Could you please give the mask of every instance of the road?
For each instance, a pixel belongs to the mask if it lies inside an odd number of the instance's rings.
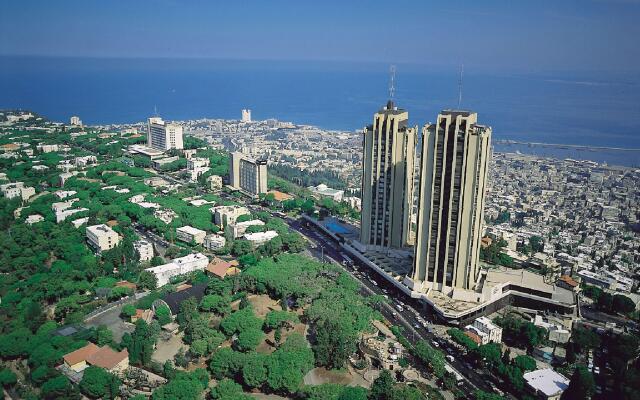
[[[327,261],[334,261],[362,285],[364,295],[387,295],[393,304],[387,304],[380,310],[386,319],[398,322],[404,327],[407,339],[413,344],[422,339],[435,345],[454,357],[453,361],[448,363],[452,368],[460,373],[465,379],[459,388],[468,394],[474,393],[478,388],[488,392],[494,392],[489,382],[489,378],[480,374],[469,365],[469,367],[459,360],[462,356],[457,348],[447,340],[436,336],[423,327],[419,321],[418,317],[428,321],[433,319],[423,313],[418,313],[412,305],[418,306],[415,301],[393,287],[384,279],[377,276],[377,274],[364,265],[358,265],[358,260],[350,260],[356,263],[355,268],[347,267],[342,263],[346,260],[340,250],[340,245],[332,238],[314,229],[306,227],[304,223],[299,220],[285,218],[291,228],[300,233],[313,242],[321,250],[317,252],[318,258]],[[398,305],[402,307],[403,311],[393,308]]]

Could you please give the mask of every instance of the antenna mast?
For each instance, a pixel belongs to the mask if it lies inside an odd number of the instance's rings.
[[[464,66],[463,62],[460,67],[459,79],[458,84],[458,109],[460,109],[462,100],[463,80],[463,76]]]
[[[389,94],[390,100],[393,100],[395,92],[395,82],[396,66],[391,64],[390,69],[390,75]]]

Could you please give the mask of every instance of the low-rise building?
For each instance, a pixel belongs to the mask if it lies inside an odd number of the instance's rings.
[[[245,234],[244,237],[247,240],[252,243],[253,246],[259,246],[265,243],[278,236],[277,232],[273,230],[268,230],[270,231]]]
[[[488,318],[483,316],[476,319],[472,324],[465,327],[466,331],[472,332],[480,338],[481,344],[486,344],[490,342],[500,343],[502,339],[502,329],[496,325]]]
[[[226,239],[224,236],[216,234],[210,234],[206,236],[205,236],[203,245],[207,249],[211,251],[217,250],[223,248],[226,244]]]
[[[38,214],[31,214],[33,215],[29,215],[25,220],[25,223],[30,224],[28,225],[34,224],[40,222],[44,220],[44,218],[42,215]]]
[[[226,261],[219,258],[215,257],[209,264],[206,269],[207,272],[218,277],[222,279],[227,276],[234,275],[240,273],[239,264],[237,260]]]
[[[139,240],[134,243],[134,247],[139,257],[140,262],[149,261],[154,257],[154,251],[153,244],[146,240]]]
[[[28,200],[31,196],[35,195],[35,188],[33,187],[24,186],[24,182],[14,182],[16,183],[11,183],[0,185],[0,190],[5,198],[10,199],[16,198],[20,198],[24,201]]]
[[[172,223],[173,219],[177,217],[177,215],[173,210],[169,209],[163,209],[161,210],[155,210],[154,213],[154,217],[157,218],[166,224]]]
[[[249,210],[243,206],[234,205],[230,206],[218,206],[210,208],[210,210],[214,217],[214,223],[219,226],[222,227],[235,223],[237,219],[240,215],[250,214]]]
[[[618,282],[614,279],[592,272],[588,270],[582,270],[578,272],[578,274],[584,283],[600,287],[604,289],[615,290]]]
[[[239,222],[234,223],[236,224],[229,224],[228,227],[231,228],[234,238],[242,237],[250,226],[264,226],[265,224],[263,221],[256,219],[254,220]]]
[[[90,211],[86,208],[77,208],[71,209],[67,208],[67,209],[55,211],[56,221],[58,223],[60,223],[70,216],[81,212],[88,211]]]
[[[112,249],[119,244],[120,238],[118,234],[105,224],[101,224],[97,225],[89,226],[86,229],[86,235],[89,245],[97,251],[100,252]]]
[[[209,184],[211,190],[219,190],[222,188],[223,184],[223,180],[221,176],[215,175],[211,175],[206,179]]]
[[[176,229],[176,235],[177,239],[185,242],[190,243],[203,244],[207,232],[190,226],[184,226]]]
[[[62,199],[61,200],[74,195],[78,193],[77,192],[72,190],[68,191],[64,190],[59,190],[55,192],[54,191],[54,195],[60,199]]]
[[[203,271],[207,266],[209,262],[208,258],[200,252],[183,257],[174,259],[169,263],[162,265],[145,269],[145,270],[155,275],[157,280],[157,286],[160,287],[169,283],[170,279],[176,276],[186,274],[198,270]]]
[[[344,191],[331,188],[324,184],[321,184],[317,186],[309,186],[307,189],[315,196],[319,198],[328,198],[337,202],[341,202],[344,196]]]
[[[100,347],[90,342],[85,346],[63,356],[64,366],[69,369],[75,372],[81,372],[89,366],[95,366],[106,370],[111,373],[119,375],[123,373],[129,366],[129,355],[127,349],[117,352],[113,350],[108,346]]]
[[[569,387],[569,381],[566,377],[550,368],[547,368],[525,373],[523,377],[529,389],[533,395],[540,399],[547,400],[559,400],[562,394]]]

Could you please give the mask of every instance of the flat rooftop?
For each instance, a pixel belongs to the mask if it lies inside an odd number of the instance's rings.
[[[542,292],[550,294],[552,300],[563,303],[570,304],[574,303],[574,295],[572,291],[555,285],[546,283],[543,276],[523,269],[517,270],[502,267],[500,268],[493,268],[488,270],[485,281],[484,286],[492,287],[501,284],[508,283],[533,289]]]
[[[407,254],[398,254],[391,256],[383,252],[367,251],[363,255],[368,259],[393,277],[395,278],[399,276],[404,277],[412,272],[413,262],[413,257],[411,252],[407,252]]]

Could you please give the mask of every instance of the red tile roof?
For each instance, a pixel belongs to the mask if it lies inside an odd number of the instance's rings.
[[[87,345],[79,349],[69,353],[64,356],[63,358],[66,363],[70,365],[74,365],[82,361],[86,361],[89,356],[99,350],[98,346],[92,343],[88,343]]]

